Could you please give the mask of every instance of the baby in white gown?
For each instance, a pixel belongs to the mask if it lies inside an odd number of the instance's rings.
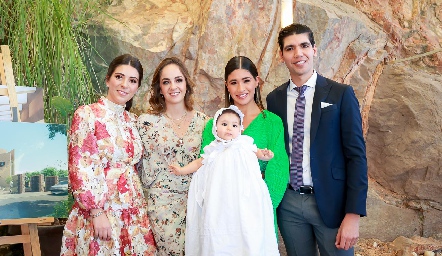
[[[204,153],[202,157],[182,167],[175,165],[169,166],[174,174],[181,175],[196,172],[192,178],[189,190],[186,222],[185,255],[279,255],[278,247],[274,231],[272,203],[267,187],[262,178],[257,158],[267,161],[273,158],[273,152],[266,149],[257,149],[252,138],[246,135],[241,135],[243,114],[236,106],[232,105],[228,108],[223,108],[217,111],[214,118],[212,131],[216,139],[204,148]]]

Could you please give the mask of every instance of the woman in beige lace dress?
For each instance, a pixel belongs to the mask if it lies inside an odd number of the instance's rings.
[[[194,85],[185,66],[179,59],[174,57],[164,59],[158,66],[154,74],[151,87],[150,110],[139,117],[137,125],[145,149],[140,173],[143,184],[148,205],[148,212],[158,250],[158,255],[184,255],[184,243],[187,194],[191,179],[191,175],[178,176],[171,173],[167,166],[172,163],[184,166],[199,157],[202,135],[207,119],[206,115],[193,109],[193,102],[192,97]]]

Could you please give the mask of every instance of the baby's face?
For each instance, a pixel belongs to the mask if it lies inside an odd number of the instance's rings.
[[[241,134],[240,121],[239,117],[236,114],[232,113],[224,113],[218,117],[216,126],[217,128],[217,134],[220,138],[228,141],[229,140],[235,139],[237,137]]]

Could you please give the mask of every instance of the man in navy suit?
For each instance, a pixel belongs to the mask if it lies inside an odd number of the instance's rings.
[[[283,199],[277,210],[278,224],[289,256],[310,256],[317,255],[319,249],[320,256],[333,255],[354,255],[354,248],[359,236],[359,218],[366,215],[366,202],[368,185],[365,143],[362,132],[362,123],[358,101],[351,86],[338,83],[319,75],[314,69],[313,59],[317,54],[313,33],[306,25],[292,24],[279,31],[278,41],[281,57],[290,72],[290,80],[272,91],[267,97],[268,110],[280,116],[284,123],[286,150],[292,162],[296,162],[296,155],[303,155],[297,160],[302,167],[299,177],[302,181],[302,186],[293,186],[289,184]],[[295,121],[296,100],[303,94],[305,104],[301,111],[303,118],[303,136],[292,129]],[[292,143],[292,138],[294,133],[304,138],[300,147],[298,141]],[[304,85],[306,89],[301,93],[293,89]],[[303,150],[292,150],[293,143]]]

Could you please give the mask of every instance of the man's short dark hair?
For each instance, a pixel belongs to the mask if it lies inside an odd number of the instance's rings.
[[[315,42],[312,30],[307,26],[302,24],[297,23],[293,23],[293,24],[287,26],[281,29],[278,36],[278,43],[281,51],[283,51],[284,43],[284,39],[289,36],[296,34],[299,34],[308,33],[309,40],[312,46],[315,46]]]

